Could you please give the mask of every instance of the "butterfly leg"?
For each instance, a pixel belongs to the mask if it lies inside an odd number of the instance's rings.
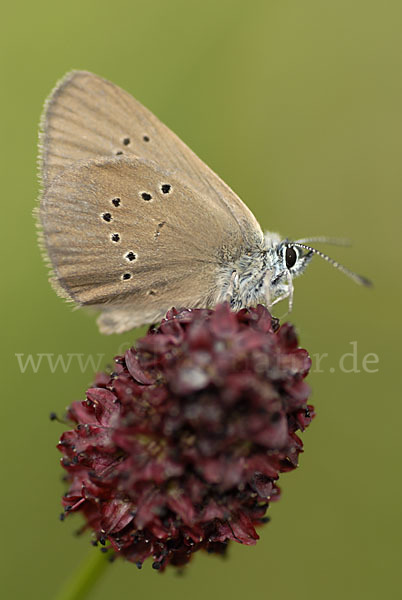
[[[228,286],[226,293],[225,300],[227,302],[228,302],[232,304],[233,296],[234,298],[235,287],[237,287],[238,281],[238,274],[236,270],[233,270]]]

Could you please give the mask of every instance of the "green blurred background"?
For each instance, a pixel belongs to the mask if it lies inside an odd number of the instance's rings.
[[[3,210],[2,248],[2,424],[2,585],[5,598],[50,599],[92,549],[88,537],[74,538],[80,520],[59,523],[61,484],[56,444],[63,426],[48,421],[50,410],[61,412],[72,400],[81,398],[92,377],[92,368],[82,371],[75,360],[66,374],[60,367],[53,374],[45,360],[35,374],[29,366],[22,374],[15,354],[60,353],[103,354],[102,367],[135,335],[103,337],[98,333],[93,317],[64,303],[51,291],[37,246],[32,211],[37,194],[36,167],[37,125],[44,100],[60,76],[72,68],[92,70],[128,90],[165,122],[239,193],[266,229],[276,230],[292,238],[323,233],[353,239],[353,249],[333,248],[332,255],[375,281],[374,290],[362,289],[318,259],[296,283],[294,312],[291,317],[300,332],[301,343],[313,354],[329,353],[309,379],[318,416],[304,436],[305,448],[298,471],[282,476],[283,499],[269,509],[273,521],[260,531],[261,539],[255,548],[232,546],[227,561],[198,554],[181,579],[171,570],[160,576],[147,565],[140,573],[132,564],[115,562],[90,598],[100,600],[111,597],[182,599],[255,597],[314,599],[400,597],[401,534],[400,349],[401,319],[400,247],[402,184],[402,2],[395,1],[343,0],[221,1],[84,1],[55,2],[39,0],[33,3],[15,1],[3,7],[1,27],[1,183]],[[358,372],[344,372],[339,366],[340,357],[352,349],[351,341],[357,343]],[[362,361],[369,352],[380,358],[374,374],[363,370]],[[351,370],[351,356],[344,363]]]

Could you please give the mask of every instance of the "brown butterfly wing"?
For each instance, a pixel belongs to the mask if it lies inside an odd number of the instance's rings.
[[[202,195],[209,198],[212,203],[225,209],[226,217],[240,227],[245,244],[253,245],[262,241],[263,235],[259,225],[252,213],[231,189],[170,130],[128,93],[105,79],[85,71],[75,71],[68,74],[56,87],[47,102],[42,120],[41,149],[42,181],[45,190],[62,171],[76,161],[98,157],[131,156],[141,157],[157,163],[163,170],[175,173],[182,183]]]
[[[100,324],[104,332],[122,331],[159,318],[172,306],[212,306],[216,301],[220,268],[236,258],[238,252],[244,250],[241,230],[231,223],[223,206],[214,204],[150,161],[124,157],[75,162],[55,178],[44,193],[40,210],[40,219],[44,234],[44,244],[54,272],[53,283],[60,294],[82,305],[91,305],[104,310]]]

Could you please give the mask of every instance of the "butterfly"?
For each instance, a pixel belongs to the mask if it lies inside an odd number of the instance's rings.
[[[360,284],[369,285],[369,281],[349,270],[307,243],[313,241],[332,242],[327,238],[308,238],[291,241],[271,232],[264,233],[253,214],[236,194],[168,128],[128,93],[105,79],[86,71],[72,71],[60,81],[46,102],[40,130],[40,167],[42,191],[37,213],[41,244],[51,269],[51,283],[61,296],[81,306],[91,306],[101,311],[97,322],[102,333],[120,333],[144,324],[158,322],[172,306],[211,307],[226,300],[234,310],[260,303],[270,307],[287,297],[291,310],[293,295],[293,278],[303,272],[314,254],[324,258]]]

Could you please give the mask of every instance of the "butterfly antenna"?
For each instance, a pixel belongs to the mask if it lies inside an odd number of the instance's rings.
[[[295,240],[296,243],[302,243],[302,244],[311,242],[316,243],[316,242],[321,243],[325,243],[331,245],[349,247],[352,245],[350,240],[343,238],[335,238],[323,236],[314,236],[316,237],[311,237]]]
[[[301,242],[297,241],[290,244],[295,246],[307,250],[313,254],[315,254],[322,258],[328,262],[333,266],[339,270],[359,284],[368,287],[372,287],[372,282],[366,278],[357,274],[333,259],[327,255],[316,249]]]

